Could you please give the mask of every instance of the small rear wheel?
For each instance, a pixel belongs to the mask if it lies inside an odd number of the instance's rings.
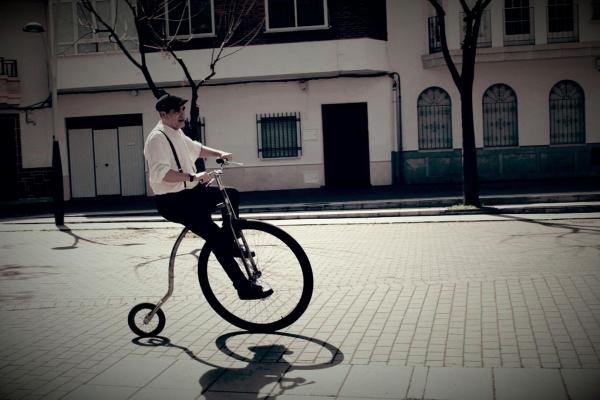
[[[131,330],[137,335],[141,337],[146,337],[157,336],[164,328],[166,321],[165,313],[159,308],[156,313],[148,323],[145,323],[144,320],[148,314],[149,314],[155,309],[156,305],[149,303],[140,303],[133,307],[129,313],[128,318],[128,323]]]

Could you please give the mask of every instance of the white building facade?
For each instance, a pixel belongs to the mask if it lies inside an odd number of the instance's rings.
[[[215,76],[199,90],[199,107],[204,122],[202,140],[209,146],[228,150],[245,166],[228,170],[227,182],[245,191],[460,181],[461,134],[460,98],[438,48],[434,11],[427,1],[312,0],[310,10],[299,9],[301,2],[261,0],[251,18],[267,22],[253,43],[217,64]],[[596,176],[600,174],[600,118],[595,110],[600,103],[600,19],[597,1],[509,1],[493,0],[484,17],[474,85],[474,113],[480,172],[482,180],[533,179],[566,176]],[[21,31],[23,25],[33,20],[47,23],[55,39],[57,104],[55,134],[61,145],[65,198],[152,195],[142,154],[143,140],[158,120],[153,98],[141,73],[100,34],[89,33],[83,41],[72,0],[3,2],[1,14],[11,18],[0,29],[5,39],[0,46],[0,56],[17,62],[19,69],[17,79],[18,95],[0,102],[0,119],[13,123],[19,162],[15,178],[25,197],[33,195],[20,183],[28,170],[44,174],[51,163],[52,116],[48,109],[29,106],[48,97],[48,81],[53,79],[46,69],[43,37]],[[216,42],[214,25],[222,6],[220,0],[187,0],[207,5],[209,11],[191,36],[178,52],[198,81],[209,74],[210,47]],[[190,99],[182,71],[174,61],[157,52],[148,55],[148,65],[157,84],[172,93]],[[451,51],[460,61],[460,6],[457,0],[446,0],[447,32]],[[118,0],[97,1],[109,10]],[[10,124],[2,124],[5,136]]]

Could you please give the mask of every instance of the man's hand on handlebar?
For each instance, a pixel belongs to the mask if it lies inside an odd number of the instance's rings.
[[[207,185],[210,183],[212,178],[211,177],[207,172],[199,172],[195,174],[194,175],[194,181],[196,181],[203,185]]]
[[[231,161],[233,157],[232,153],[224,152],[222,152],[220,156],[217,158],[227,161]]]

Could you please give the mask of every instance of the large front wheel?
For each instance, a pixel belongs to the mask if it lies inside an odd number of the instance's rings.
[[[266,289],[271,288],[274,292],[271,296],[260,300],[240,300],[231,282],[207,243],[200,253],[198,264],[198,275],[201,288],[209,304],[225,320],[243,329],[254,332],[270,332],[285,328],[297,320],[308,307],[313,292],[313,276],[309,260],[302,248],[289,234],[277,227],[260,221],[238,220],[237,227],[242,233],[252,254],[260,275],[256,282]],[[236,259],[244,272],[242,259]]]

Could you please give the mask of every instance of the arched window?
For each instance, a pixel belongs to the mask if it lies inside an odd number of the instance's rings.
[[[504,84],[495,84],[488,88],[483,95],[483,138],[485,147],[514,146],[518,146],[518,128],[517,99],[516,95],[512,88]]]
[[[452,131],[451,108],[451,101],[450,97],[446,91],[438,87],[430,87],[422,92],[419,96],[417,104],[418,112],[418,131],[419,149],[443,149],[452,148]]]
[[[559,82],[551,89],[549,97],[550,125],[550,144],[560,144],[585,143],[585,101],[583,89],[576,82],[568,80],[564,80]]]

